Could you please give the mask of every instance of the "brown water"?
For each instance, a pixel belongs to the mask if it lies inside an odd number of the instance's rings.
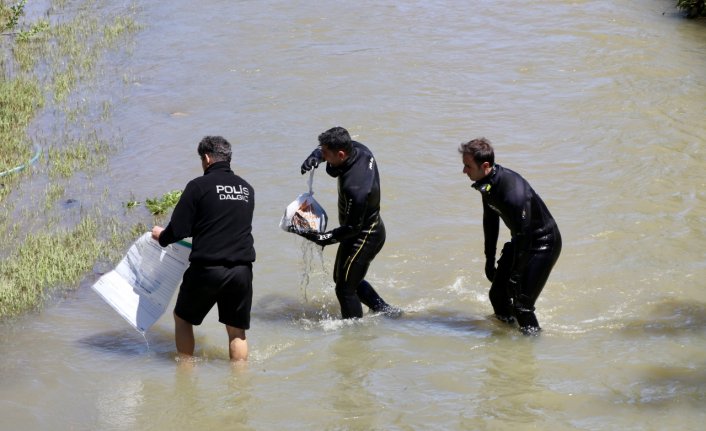
[[[500,2],[285,2],[183,1],[141,3],[138,18],[144,25],[128,55],[115,56],[106,70],[121,74],[129,86],[110,95],[116,109],[110,125],[121,133],[123,146],[111,159],[109,175],[92,180],[117,200],[157,196],[180,187],[201,172],[194,146],[204,134],[222,134],[235,144],[234,166],[257,190],[255,233],[257,253],[249,364],[234,370],[228,365],[225,332],[213,312],[196,332],[199,362],[190,374],[176,369],[170,315],[165,315],[145,337],[133,330],[89,289],[97,275],[89,276],[77,291],[55,301],[45,309],[0,326],[0,425],[1,429],[250,429],[397,430],[534,429],[629,430],[702,429],[706,414],[706,192],[706,29],[703,21],[684,21],[673,9],[673,0]],[[381,172],[388,241],[368,277],[388,301],[406,310],[399,320],[370,315],[355,323],[340,321],[330,275],[335,247],[319,254],[277,226],[285,206],[307,187],[298,166],[315,145],[317,134],[334,125],[344,126],[375,152]],[[564,238],[564,251],[537,305],[543,335],[530,339],[492,320],[483,268],[480,198],[461,171],[458,143],[483,134],[496,144],[497,161],[527,177],[557,218]],[[317,198],[335,218],[335,181],[318,171],[314,184]]]

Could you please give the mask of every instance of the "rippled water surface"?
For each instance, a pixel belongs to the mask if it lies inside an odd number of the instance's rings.
[[[104,176],[93,179],[98,190],[108,187],[116,200],[151,197],[179,188],[201,172],[195,144],[206,134],[222,134],[234,144],[234,169],[253,185],[258,195],[254,231],[257,253],[249,364],[232,369],[227,361],[226,334],[214,310],[196,331],[199,362],[190,373],[176,367],[169,312],[144,336],[134,331],[89,288],[98,275],[90,274],[76,291],[54,300],[46,308],[0,325],[0,414],[3,429],[323,429],[327,430],[416,429],[575,429],[590,430],[701,429],[706,418],[706,230],[706,28],[703,21],[685,21],[667,0],[413,2],[192,1],[140,2],[137,18],[144,25],[124,55],[115,55],[105,70],[127,84],[111,94],[114,110],[110,123],[123,139]],[[386,300],[406,310],[398,320],[369,315],[354,323],[340,321],[331,278],[335,247],[320,253],[277,227],[284,207],[308,186],[298,169],[322,130],[341,124],[375,152],[381,173],[388,242],[369,270],[369,278]],[[484,274],[480,197],[463,174],[457,144],[482,135],[495,142],[497,162],[523,174],[548,204],[563,233],[564,251],[536,307],[543,334],[532,339],[492,320]],[[319,171],[313,180],[317,198],[335,218],[336,182]]]

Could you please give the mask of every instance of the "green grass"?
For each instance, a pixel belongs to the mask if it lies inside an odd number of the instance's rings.
[[[103,166],[107,163],[107,157],[112,150],[109,144],[104,140],[99,138],[95,133],[89,136],[76,139],[64,138],[62,146],[52,147],[48,150],[49,171],[50,177],[55,178],[59,177],[64,178],[69,178],[76,172],[80,171],[91,172]]]
[[[138,224],[127,230],[120,221],[102,218],[98,215],[85,216],[75,227],[68,229],[58,229],[52,232],[41,232],[28,235],[21,245],[12,255],[0,262],[0,318],[12,317],[37,307],[54,291],[74,288],[92,268],[95,262],[101,258],[116,262],[125,244],[146,231],[145,225]]]
[[[56,183],[51,183],[46,187],[45,196],[45,210],[48,211],[52,209],[57,201],[63,196],[65,192],[65,188],[62,184]]]
[[[28,236],[14,254],[0,263],[0,316],[13,316],[34,307],[42,301],[50,290],[61,285],[72,285],[77,283],[90,269],[101,254],[103,246],[97,237],[98,223],[94,218],[86,217],[74,229],[55,232],[42,232]]]
[[[43,105],[44,101],[41,92],[39,83],[33,78],[17,78],[0,82],[0,173],[26,162],[31,158],[32,148],[31,143],[26,134],[26,128],[37,112]]]
[[[0,173],[26,163],[34,153],[35,144],[27,132],[28,125],[47,104],[56,114],[49,137],[40,132],[45,164],[39,162],[32,169],[0,178],[0,236],[5,240],[0,246],[0,319],[16,316],[39,306],[54,290],[75,288],[99,259],[117,263],[128,243],[147,230],[143,223],[130,227],[125,219],[106,218],[98,213],[98,208],[111,208],[111,195],[99,195],[94,207],[84,207],[67,218],[66,209],[56,205],[69,190],[85,187],[85,176],[75,177],[77,172],[90,173],[104,166],[113,147],[98,133],[101,128],[91,116],[99,116],[104,121],[108,119],[112,105],[107,102],[97,108],[83,91],[95,81],[99,60],[108,49],[124,46],[121,42],[139,29],[133,17],[135,6],[123,9],[119,17],[99,17],[93,0],[73,2],[74,11],[63,10],[68,3],[63,0],[51,0],[50,13],[35,22],[27,22],[24,13],[25,1],[9,2],[0,0],[0,29],[3,33],[0,45],[0,106]],[[45,175],[48,181],[42,192],[26,192],[33,186],[21,184],[30,175]]]

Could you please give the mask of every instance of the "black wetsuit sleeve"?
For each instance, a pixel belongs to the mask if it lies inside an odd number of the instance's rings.
[[[159,244],[163,247],[176,242],[180,240],[191,236],[196,212],[196,205],[199,194],[195,182],[191,181],[187,185],[175,207],[170,222],[160,235],[159,240]]]
[[[499,232],[499,224],[500,218],[498,214],[488,206],[488,205],[484,198],[483,203],[483,220],[484,242],[484,252],[486,260],[491,259],[495,260],[497,243]]]

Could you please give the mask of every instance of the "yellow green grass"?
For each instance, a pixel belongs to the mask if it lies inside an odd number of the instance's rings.
[[[85,0],[72,11],[63,10],[67,3],[62,0],[52,0],[50,7],[52,19],[47,16],[35,22],[26,22],[23,10],[26,0],[9,1],[0,0],[0,72],[3,76],[0,82],[0,173],[24,164],[33,156],[37,146],[28,132],[30,125],[39,112],[49,104],[60,117],[41,143],[43,158],[30,169],[0,177],[0,235],[4,240],[0,247],[0,319],[10,318],[42,305],[55,289],[74,289],[99,260],[117,261],[127,244],[147,229],[142,223],[130,228],[124,220],[102,216],[95,208],[83,207],[70,218],[56,203],[63,198],[77,172],[89,173],[104,164],[111,149],[106,139],[101,137],[94,122],[85,118],[90,113],[70,98],[96,78],[96,68],[103,54],[139,28],[134,19],[135,6],[112,18],[99,17],[96,13],[100,9],[94,0]],[[30,176],[38,176],[43,192],[29,200],[20,190]],[[102,120],[108,119],[112,104],[104,101],[96,110]],[[106,201],[108,196],[92,196],[95,201]],[[97,202],[95,206],[110,207],[111,202]]]

